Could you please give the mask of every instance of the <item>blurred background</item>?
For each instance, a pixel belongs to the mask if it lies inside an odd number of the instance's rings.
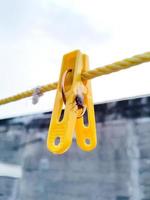
[[[76,144],[75,138],[71,147],[64,155],[54,155],[49,152],[46,147],[46,140],[51,114],[49,112],[21,117],[0,120],[0,200],[51,200],[101,200],[146,200],[150,199],[150,119],[150,97],[146,97],[129,100],[110,103],[107,104],[95,105],[95,111],[97,130],[98,143],[96,149],[90,152],[83,152]]]
[[[36,106],[32,105],[32,99],[30,98],[6,105],[0,106],[0,200],[58,200],[136,200],[150,200],[150,96],[149,77],[150,71],[149,62],[130,69],[92,80],[92,87],[97,129],[98,145],[94,151],[87,153],[80,150],[76,145],[75,138],[72,146],[68,152],[60,156],[52,155],[46,148],[46,139],[54,101],[55,91],[43,95]],[[78,49],[89,55],[91,69],[105,65],[138,54],[149,51],[150,43],[149,37],[150,33],[149,23],[150,15],[149,9],[150,1],[146,0],[129,0],[123,1],[95,0],[91,1],[67,0],[56,1],[52,0],[0,0],[0,99],[38,86],[57,81],[63,55],[73,50]]]

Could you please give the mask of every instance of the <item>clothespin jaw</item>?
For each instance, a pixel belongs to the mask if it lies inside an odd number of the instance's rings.
[[[55,99],[54,108],[52,114],[47,140],[47,146],[49,150],[53,153],[58,154],[62,154],[70,148],[72,141],[74,129],[76,130],[76,135],[77,143],[82,150],[89,151],[95,148],[96,144],[96,132],[95,123],[94,110],[90,85],[89,81],[81,81],[81,75],[82,71],[88,71],[88,57],[78,50],[64,55],[61,70],[57,87],[57,91]],[[65,83],[65,103],[64,114],[62,119],[60,119],[62,112],[64,102],[63,98],[62,89],[62,83],[64,75],[67,71],[71,72],[66,76]],[[82,102],[87,110],[88,118],[88,122],[89,122],[87,126],[84,125],[84,118],[83,120],[84,115],[79,117],[80,113],[80,107],[82,107]]]

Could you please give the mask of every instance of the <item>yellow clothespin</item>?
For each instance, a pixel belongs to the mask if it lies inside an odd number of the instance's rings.
[[[76,134],[76,140],[78,145],[81,149],[85,151],[89,151],[95,148],[97,143],[95,119],[93,102],[92,101],[92,95],[91,90],[90,81],[81,81],[81,73],[84,71],[88,71],[89,67],[88,60],[88,55],[83,54],[78,50],[64,55],[61,70],[58,84],[57,89],[57,95],[56,93],[54,108],[52,114],[47,140],[47,146],[49,150],[53,153],[57,154],[61,154],[68,150],[72,143],[73,133],[75,128]],[[84,116],[85,110],[87,111],[88,121],[88,125],[84,125]],[[65,105],[63,118],[60,120],[61,113],[62,115],[63,104]]]

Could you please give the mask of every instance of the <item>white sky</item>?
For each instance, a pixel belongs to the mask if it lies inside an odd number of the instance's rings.
[[[94,0],[90,1],[86,0],[18,0],[0,0],[0,92],[0,99],[31,88],[52,82],[57,81],[63,54],[79,48],[83,52],[88,54],[90,58],[90,68],[93,69],[133,55],[145,52],[150,50],[150,30],[149,26],[150,12],[150,0],[127,0],[123,1],[119,0]],[[103,102],[120,98],[125,98],[137,95],[150,94],[150,89],[149,84],[150,62],[128,70],[105,76],[92,80],[93,96],[95,103]],[[32,105],[31,98],[6,105],[0,107],[0,118],[3,118],[25,114],[52,110],[55,95],[55,91],[45,94],[37,105]]]

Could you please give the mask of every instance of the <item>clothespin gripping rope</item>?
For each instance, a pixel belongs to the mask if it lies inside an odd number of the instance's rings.
[[[97,68],[93,70],[90,70],[87,72],[82,73],[81,76],[82,80],[86,80],[95,78],[100,76],[109,74],[115,72],[132,67],[143,63],[150,62],[150,52],[146,52],[146,53],[141,54],[116,62],[113,63],[102,67]],[[34,92],[34,90],[28,90],[13,96],[8,97],[3,99],[0,99],[0,105],[3,105],[12,102],[16,101],[32,96]],[[40,91],[43,93],[53,90],[55,90],[57,87],[58,82],[54,82],[43,86],[41,86]]]

